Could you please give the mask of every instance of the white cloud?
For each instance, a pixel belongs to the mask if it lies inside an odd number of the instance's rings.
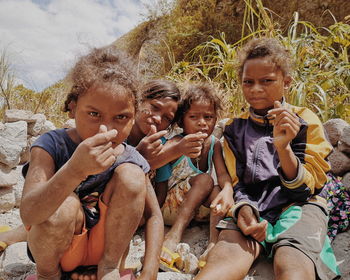
[[[139,23],[142,10],[142,3],[153,0],[73,0],[0,0],[0,50],[7,46],[10,53],[18,78],[24,82],[25,86],[35,90],[40,90],[63,78],[73,63],[76,56],[83,54],[91,47],[97,47],[109,44],[116,40],[119,36],[127,32]]]

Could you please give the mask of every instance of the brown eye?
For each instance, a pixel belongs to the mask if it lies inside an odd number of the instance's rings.
[[[89,112],[88,114],[92,117],[99,117],[100,116],[98,112]]]

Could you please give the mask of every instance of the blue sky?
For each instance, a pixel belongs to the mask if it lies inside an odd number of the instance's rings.
[[[97,47],[109,44],[139,24],[142,20],[142,14],[145,14],[144,4],[154,4],[156,0],[0,0],[0,50],[6,49],[9,58],[14,68],[18,83],[22,83],[27,87],[36,91],[40,91],[65,76],[77,57],[85,53],[92,47]]]

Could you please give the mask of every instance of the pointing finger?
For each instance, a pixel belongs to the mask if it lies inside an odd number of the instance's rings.
[[[155,134],[157,131],[157,129],[155,125],[151,125],[150,128],[150,129],[147,135],[148,136]]]
[[[100,125],[99,129],[99,133],[102,133],[107,132],[107,127],[104,125]]]
[[[91,145],[94,146],[96,146],[108,143],[109,142],[114,138],[116,137],[118,133],[117,130],[113,129],[112,130],[100,133],[97,134],[90,138],[86,139],[86,142]]]

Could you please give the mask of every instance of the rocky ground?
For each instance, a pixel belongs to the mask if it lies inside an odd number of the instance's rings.
[[[22,242],[8,247],[4,254],[0,258],[0,280],[20,280],[25,279],[26,275],[35,273],[35,266],[28,258],[26,254],[26,243]],[[342,280],[350,280],[350,231],[338,235],[333,243],[333,247],[342,273]],[[207,244],[208,232],[207,225],[198,225],[188,229],[185,234],[183,241],[191,246],[191,252],[198,257],[202,254]],[[262,257],[253,266],[245,280],[273,280],[272,265]],[[128,262],[134,262],[140,259],[144,252],[144,239],[141,231],[131,240],[131,248]],[[19,212],[17,208],[0,215],[0,225],[7,224],[14,227],[20,224]],[[168,272],[160,272],[158,275],[158,280],[187,280],[192,279],[192,275]]]

